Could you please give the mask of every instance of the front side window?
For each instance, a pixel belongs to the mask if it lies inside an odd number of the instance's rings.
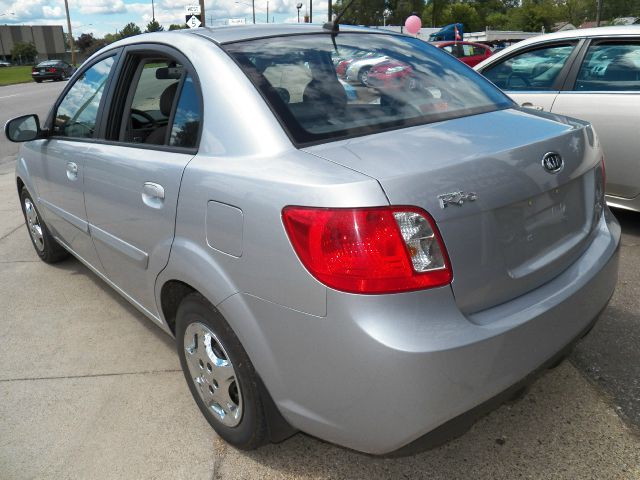
[[[191,148],[196,146],[202,113],[200,97],[192,77],[182,64],[167,58],[155,57],[153,58],[140,58],[134,73],[129,95],[130,101],[124,107],[118,140],[122,142],[152,145],[166,145]]]
[[[284,127],[296,143],[301,144],[375,133],[384,130],[422,124],[510,107],[514,104],[504,94],[450,55],[420,40],[404,36],[350,33],[344,32],[335,37],[335,47],[329,34],[315,34],[261,39],[228,44],[223,46],[238,62],[269,103]]]
[[[97,116],[100,103],[108,77],[114,64],[114,57],[109,57],[97,63],[85,71],[76,81],[66,94],[57,109],[54,119],[53,129],[54,135],[75,138],[93,138],[97,121]]]
[[[483,70],[483,75],[493,82],[496,86],[509,91],[544,91],[553,90],[555,82],[569,57],[575,48],[575,44],[564,44],[543,47],[512,56],[501,62],[494,64]]]
[[[579,71],[574,90],[579,91],[640,91],[640,42],[611,42],[607,43],[600,43],[590,46]]]

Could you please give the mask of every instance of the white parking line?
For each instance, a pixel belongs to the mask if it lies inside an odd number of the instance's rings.
[[[0,99],[13,97],[21,95],[19,94],[11,94],[13,95],[1,96],[0,95]]]

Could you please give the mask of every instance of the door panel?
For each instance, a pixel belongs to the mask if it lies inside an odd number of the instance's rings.
[[[83,168],[85,155],[90,147],[89,143],[54,139],[42,142],[39,154],[43,160],[41,164],[41,176],[36,178],[39,196],[38,200],[44,211],[45,220],[56,236],[66,243],[78,255],[97,269],[101,271],[101,266],[89,234],[83,195]],[[75,166],[75,175],[70,174]]]
[[[175,218],[179,188],[183,170],[194,155],[114,145],[93,145],[87,155],[85,174],[85,199],[91,234],[100,259],[110,280],[153,314],[157,315],[154,293],[155,279],[167,263],[174,234]],[[152,191],[144,184],[154,183],[162,187],[163,193]],[[154,197],[155,202],[148,202],[150,196]]]
[[[627,198],[633,198],[640,195],[640,126],[639,122],[640,102],[640,92],[617,93],[613,92],[562,92],[558,96],[552,110],[553,112],[589,121],[593,124],[603,147],[606,163],[606,192],[611,195]]]
[[[178,195],[184,169],[195,154],[202,115],[201,97],[193,77],[184,65],[160,53],[153,55],[146,49],[142,55],[131,55],[130,69],[124,73],[117,86],[129,90],[128,100],[112,118],[120,117],[121,128],[111,129],[119,132],[116,143],[92,145],[87,155],[85,173],[85,200],[90,231],[99,257],[103,264],[108,278],[132,299],[154,316],[159,316],[155,298],[155,280],[167,263],[174,236]],[[154,119],[145,125],[144,119]]]
[[[36,182],[39,196],[38,201],[44,208],[46,221],[57,237],[69,246],[79,256],[99,271],[103,271],[90,236],[84,200],[84,169],[86,156],[90,148],[98,125],[102,97],[116,59],[115,54],[97,61],[83,72],[68,89],[56,107],[51,127],[52,139],[41,141],[39,151],[35,155],[42,167],[37,170]]]

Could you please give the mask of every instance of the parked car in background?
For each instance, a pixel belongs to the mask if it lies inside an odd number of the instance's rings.
[[[11,66],[11,63],[7,61],[0,60],[0,67],[7,67]]]
[[[522,106],[541,111],[548,111],[586,120],[593,124],[603,147],[606,160],[607,200],[610,205],[640,212],[640,138],[638,127],[640,107],[640,25],[573,30],[538,36],[518,43],[499,52],[475,67],[480,72]]]
[[[433,45],[446,51],[464,63],[472,67],[491,56],[493,54],[489,46],[477,43],[462,41],[455,42],[451,41],[442,41],[440,42],[432,42]]]
[[[557,363],[576,340],[588,332],[613,293],[617,277],[620,227],[604,202],[604,164],[596,134],[587,122],[522,109],[492,84],[448,54],[412,36],[343,25],[338,35],[320,25],[270,24],[156,33],[125,38],[92,55],[62,92],[42,125],[34,114],[9,121],[4,129],[9,140],[25,142],[16,158],[16,187],[32,244],[43,262],[57,262],[70,252],[174,338],[186,382],[203,416],[223,439],[243,450],[286,438],[297,429],[349,448],[375,454],[419,448],[460,433],[486,410],[513,396],[538,370]],[[354,86],[364,98],[350,99],[334,69],[332,54],[342,49],[367,51],[410,66],[420,88],[404,84],[390,90]]]
[[[404,88],[406,82],[414,82],[407,87],[415,89],[416,83],[412,76],[413,70],[411,66],[407,63],[395,60],[387,60],[371,67],[368,73],[367,80],[367,85],[372,87],[389,88]]]
[[[55,80],[53,81],[65,80],[70,77],[74,71],[74,67],[64,61],[56,60],[47,60],[38,64],[32,68],[32,77],[35,82],[39,83],[45,80]]]
[[[378,64],[389,60],[388,56],[377,54],[372,55],[371,52],[366,52],[369,54],[362,59],[357,59],[347,65],[345,75],[345,79],[349,82],[354,83],[358,83],[364,86],[368,86],[368,75],[371,68]]]

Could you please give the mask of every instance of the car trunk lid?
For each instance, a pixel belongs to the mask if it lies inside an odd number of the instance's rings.
[[[517,110],[504,110],[378,134],[307,148],[309,152],[370,176],[379,181],[392,205],[416,205],[428,211],[436,221],[450,256],[454,275],[452,287],[458,305],[464,313],[473,313],[507,301],[545,283],[573,263],[588,245],[593,228],[595,167],[600,160],[592,129],[584,123],[546,114],[534,115]],[[551,173],[543,168],[542,159],[547,152],[558,152],[565,163],[560,172]]]

